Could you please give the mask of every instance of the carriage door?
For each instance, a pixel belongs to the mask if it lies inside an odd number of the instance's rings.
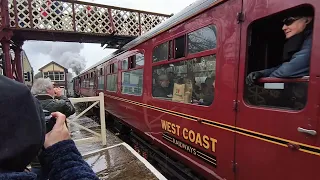
[[[296,10],[308,9],[314,12],[314,9],[320,8],[320,5],[317,0],[243,0],[243,8],[244,18],[242,23],[238,94],[238,107],[236,123],[236,142],[235,147],[236,179],[245,180],[296,179],[320,179],[319,175],[320,159],[320,140],[319,135],[320,131],[318,123],[317,112],[319,115],[319,62],[320,58],[319,45],[316,39],[320,30],[319,19],[316,20],[313,27],[313,40],[311,52],[311,57],[310,76],[297,79],[262,78],[257,84],[250,87],[245,84],[245,77],[251,72],[273,67],[282,63],[283,55],[283,46],[285,42],[285,37],[282,29],[284,17]],[[319,13],[313,17],[319,17]]]

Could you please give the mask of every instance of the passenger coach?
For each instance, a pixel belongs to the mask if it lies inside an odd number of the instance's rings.
[[[319,18],[320,0],[199,0],[175,15],[165,22],[129,43],[122,48],[82,73],[74,79],[75,93],[82,96],[93,96],[104,91],[106,111],[124,126],[132,130],[132,135],[145,147],[155,150],[157,155],[163,160],[164,155],[171,157],[165,163],[172,165],[171,173],[178,171],[175,175],[178,179],[231,179],[250,180],[291,179],[320,179],[318,171],[320,164],[320,139],[317,133],[320,129],[319,115],[320,99],[320,42],[319,36],[320,28]],[[310,76],[294,79],[263,78],[256,86],[248,87],[245,83],[245,78],[250,72],[268,68],[281,64],[282,51],[285,38],[282,28],[283,24],[282,19],[293,10],[298,10],[307,7],[314,12],[313,37],[310,64]],[[192,170],[193,175],[186,171],[187,167]],[[176,165],[180,163],[186,166]]]

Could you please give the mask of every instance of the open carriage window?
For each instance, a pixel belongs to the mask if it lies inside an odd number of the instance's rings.
[[[248,30],[247,53],[247,71],[246,84],[244,93],[244,97],[249,104],[257,106],[261,106],[284,109],[300,110],[305,107],[307,100],[307,96],[309,76],[310,57],[311,51],[314,10],[310,5],[303,5],[255,21],[250,25]]]
[[[153,56],[152,59],[153,57],[153,62],[159,62],[157,61],[167,60],[168,58],[169,51],[168,46],[169,48],[169,42],[164,42],[166,43],[163,43],[159,45],[154,48],[152,56]]]
[[[175,59],[182,58],[180,57],[185,57],[185,35],[184,35],[180,37],[179,37],[174,40],[175,44]]]

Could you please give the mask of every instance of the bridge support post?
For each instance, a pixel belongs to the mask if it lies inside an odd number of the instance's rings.
[[[16,47],[14,48],[15,56],[14,64],[13,64],[16,68],[16,72],[17,80],[20,82],[24,82],[23,75],[23,70],[22,66],[23,66],[22,62],[22,58],[21,56],[23,41],[19,41],[15,42]]]
[[[10,41],[6,39],[2,39],[1,41],[3,53],[4,55],[4,75],[8,77],[9,78],[13,79],[12,65],[11,61],[10,50]]]

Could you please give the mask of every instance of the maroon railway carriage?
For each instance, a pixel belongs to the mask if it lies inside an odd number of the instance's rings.
[[[319,41],[320,23],[319,18],[320,0],[199,0],[149,32],[137,38],[110,56],[101,61],[75,78],[75,92],[83,96],[93,96],[101,92],[105,92],[105,105],[106,111],[119,119],[147,142],[162,149],[169,156],[180,161],[205,178],[214,179],[268,180],[273,179],[320,179],[320,175],[317,171],[320,165],[320,139],[318,134],[320,126],[319,118],[320,108],[320,45]],[[304,6],[312,8],[314,12],[313,40],[311,57],[310,76],[299,79],[262,79],[259,84],[252,87],[245,86],[245,78],[249,72],[270,67],[282,63],[276,60],[282,56],[284,37],[282,29],[282,18],[294,8],[300,8]],[[171,94],[161,95],[159,88],[163,82],[169,82]],[[207,100],[207,104],[201,103],[206,101],[206,93],[215,98]],[[208,83],[215,86],[208,89]]]

